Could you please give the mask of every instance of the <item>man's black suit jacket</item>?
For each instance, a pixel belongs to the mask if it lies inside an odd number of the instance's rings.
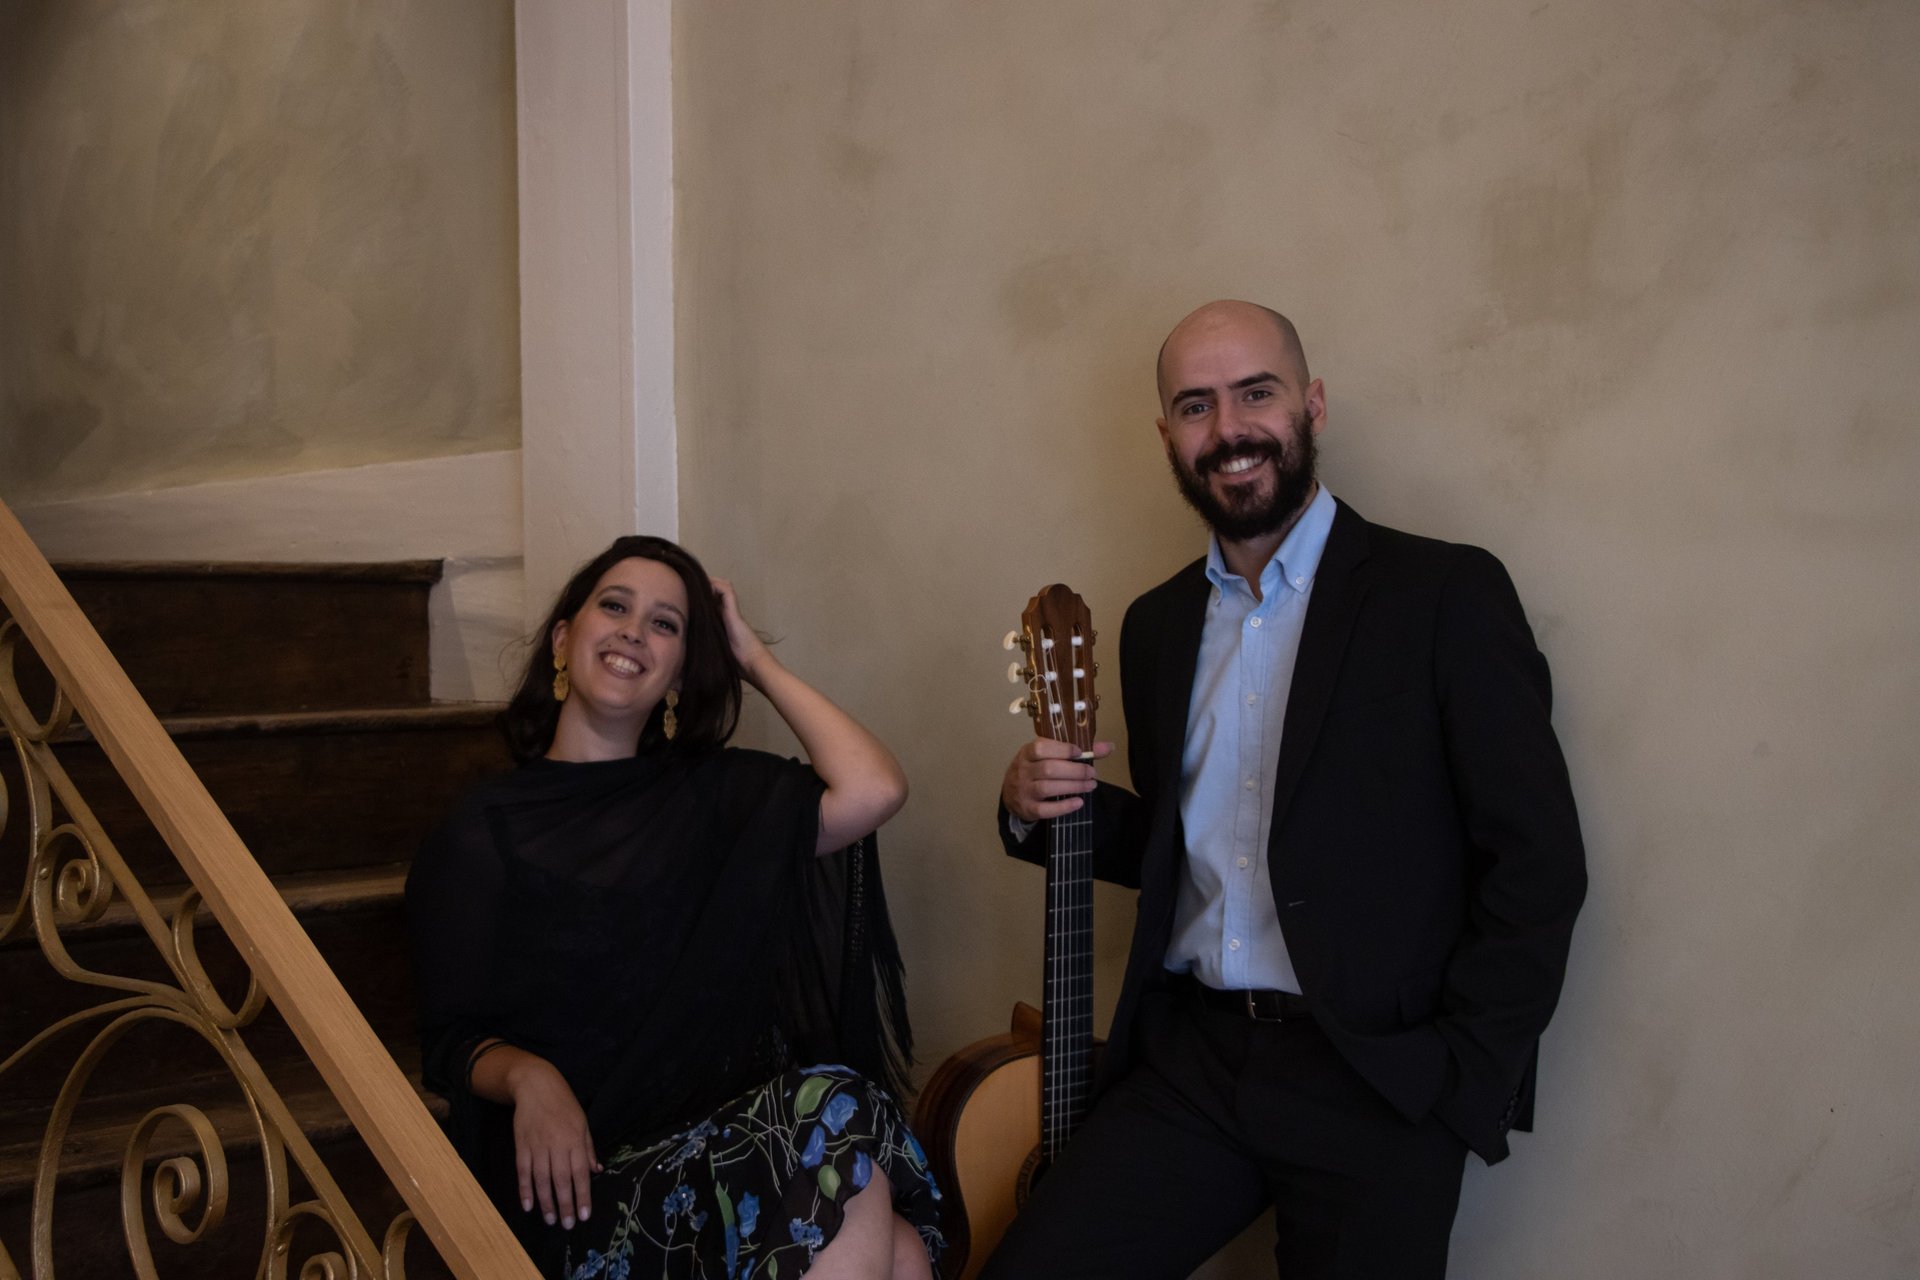
[[[1566,768],[1550,722],[1550,677],[1506,571],[1490,553],[1375,526],[1339,503],[1309,602],[1284,719],[1268,854],[1276,907],[1291,958],[1319,1026],[1350,1063],[1410,1121],[1435,1114],[1490,1164],[1506,1156],[1508,1128],[1530,1128],[1536,1048],[1562,985],[1573,921],[1586,891],[1583,848]],[[1185,728],[1210,585],[1201,559],[1137,599],[1127,612],[1120,641],[1120,672],[1134,794],[1103,783],[1094,798],[1096,876],[1141,889],[1125,980],[1099,1074],[1103,1088],[1129,1066],[1133,1017],[1142,989],[1163,983],[1184,842],[1178,799]],[[1046,840],[1013,841],[1001,822],[1010,853],[1031,860],[1044,858]]]

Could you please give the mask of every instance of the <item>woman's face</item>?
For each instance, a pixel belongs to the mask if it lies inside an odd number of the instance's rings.
[[[574,616],[555,625],[552,640],[556,662],[564,656],[571,686],[568,701],[580,700],[583,709],[597,720],[633,721],[636,734],[669,689],[677,689],[685,653],[688,598],[680,575],[662,562],[632,556],[615,564],[596,583],[583,606]]]

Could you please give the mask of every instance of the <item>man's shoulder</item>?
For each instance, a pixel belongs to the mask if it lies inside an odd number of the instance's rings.
[[[1408,532],[1369,520],[1342,503],[1342,515],[1348,518],[1355,535],[1362,543],[1366,557],[1386,566],[1416,576],[1443,575],[1467,565],[1499,568],[1499,559],[1481,546]],[[1336,539],[1341,528],[1336,522]]]
[[[1171,597],[1175,598],[1203,587],[1206,581],[1206,571],[1207,557],[1203,555],[1192,560],[1166,579],[1141,594],[1133,603],[1159,602]]]
[[[1357,536],[1364,539],[1361,570],[1373,591],[1405,609],[1476,613],[1488,609],[1505,612],[1522,608],[1511,574],[1496,555],[1482,546],[1410,533],[1353,516]]]
[[[1206,588],[1206,557],[1202,556],[1190,562],[1165,580],[1142,593],[1127,608],[1127,619],[1158,617],[1169,610],[1190,602],[1197,596],[1204,597]]]

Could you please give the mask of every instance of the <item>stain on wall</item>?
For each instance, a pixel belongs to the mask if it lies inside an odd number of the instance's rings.
[[[1250,296],[1292,313],[1331,399],[1322,470],[1333,490],[1381,522],[1492,547],[1512,569],[1556,672],[1556,714],[1583,803],[1594,880],[1562,1011],[1544,1046],[1539,1128],[1504,1166],[1468,1169],[1452,1272],[1478,1278],[1910,1276],[1920,1271],[1920,1113],[1907,1102],[1920,1052],[1919,966],[1920,562],[1920,235],[1920,9],[1905,0],[1564,5],[1485,0],[1166,5],[1133,0],[907,5],[881,0],[688,0],[675,6],[682,529],[785,655],[897,746],[915,791],[882,841],[926,1057],[1002,1028],[1011,1001],[1039,993],[1039,875],[1002,857],[989,823],[1000,773],[1018,738],[997,641],[1034,588],[1061,579],[1083,591],[1110,638],[1128,601],[1203,549],[1172,489],[1154,432],[1153,353],[1172,322],[1207,297]],[[1132,902],[1102,891],[1099,998],[1113,999]],[[1270,1275],[1270,1244],[1256,1227],[1206,1274]],[[760,709],[752,740],[791,746]]]
[[[133,0],[23,0],[0,9],[0,333],[0,496],[21,501],[509,447],[517,444],[519,407],[512,5],[506,0],[398,5],[287,0],[245,5],[165,5]]]

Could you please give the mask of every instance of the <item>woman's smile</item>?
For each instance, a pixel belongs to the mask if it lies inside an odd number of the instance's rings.
[[[633,678],[642,674],[645,670],[639,662],[623,653],[608,651],[601,654],[601,663],[614,675],[623,678]]]

